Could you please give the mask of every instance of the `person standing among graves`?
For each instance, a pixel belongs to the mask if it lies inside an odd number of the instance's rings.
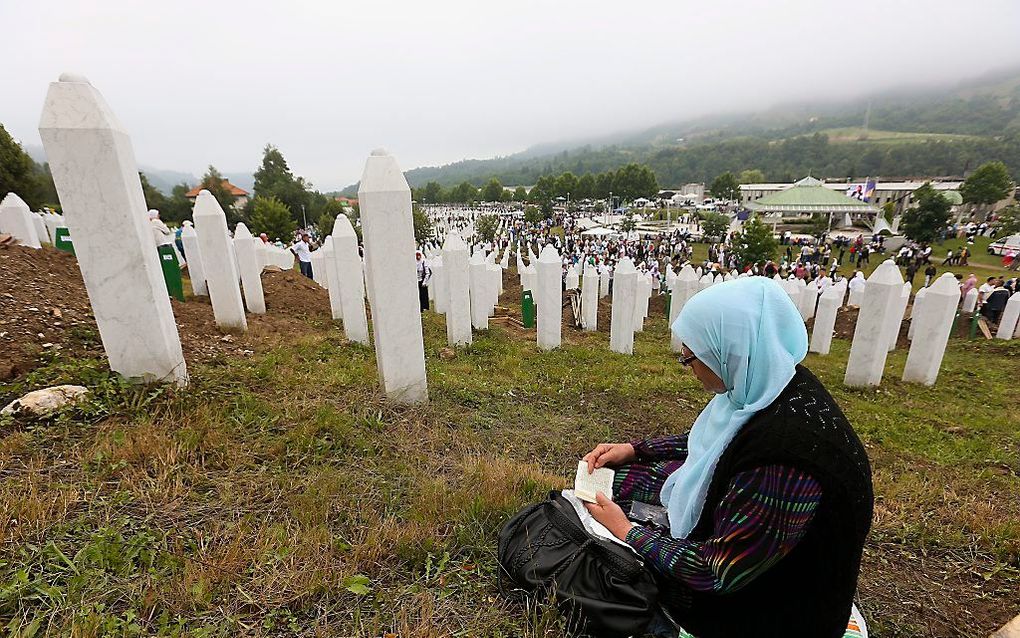
[[[422,252],[417,250],[416,255],[416,260],[420,310],[423,312],[429,309],[428,286],[432,273],[429,265]]]
[[[293,244],[289,249],[297,257],[301,274],[309,278],[313,278],[310,246],[311,238],[309,234],[303,233],[298,241]]]
[[[169,245],[173,244],[173,233],[160,218],[160,214],[158,210],[152,209],[148,213],[150,223],[152,227],[154,241],[156,246]]]
[[[871,525],[874,498],[868,455],[853,429],[824,385],[800,363],[807,353],[807,333],[797,308],[776,281],[752,276],[711,286],[687,301],[671,328],[682,343],[680,360],[714,396],[698,416],[689,434],[626,443],[600,444],[584,457],[590,470],[607,466],[616,468],[612,499],[599,492],[596,503],[586,505],[593,517],[637,552],[656,575],[666,616],[657,618],[647,630],[658,636],[677,636],[677,624],[700,638],[744,636],[799,638],[842,638],[853,616],[853,603],[865,540]],[[669,528],[631,523],[624,511],[636,501],[666,508]]]
[[[925,280],[924,287],[929,287],[934,280],[937,273],[937,269],[935,265],[929,262],[924,272],[925,276]]]

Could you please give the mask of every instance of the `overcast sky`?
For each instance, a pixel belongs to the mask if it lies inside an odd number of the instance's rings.
[[[267,141],[280,147],[293,170],[326,191],[357,181],[369,151],[382,145],[396,156],[403,169],[508,154],[538,143],[630,129],[719,110],[754,109],[801,98],[842,98],[896,85],[965,78],[1020,62],[1020,3],[1015,0],[824,1],[575,1],[453,2],[193,0],[154,3],[135,0],[0,0],[0,121],[22,143],[38,145],[38,120],[47,85],[65,70],[84,74],[103,94],[130,133],[139,163],[201,175],[209,163],[226,172],[255,170]]]

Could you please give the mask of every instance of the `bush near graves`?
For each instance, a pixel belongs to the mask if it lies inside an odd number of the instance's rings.
[[[722,239],[725,235],[729,227],[730,223],[728,216],[720,213],[712,212],[708,212],[701,215],[700,225],[704,238],[711,238],[717,241]]]
[[[904,212],[902,219],[902,230],[907,237],[919,242],[932,242],[940,238],[949,220],[951,204],[945,198],[928,183],[915,190],[913,196],[916,204]]]
[[[774,236],[770,227],[760,220],[758,216],[754,214],[743,224],[740,234],[734,239],[733,251],[741,266],[748,266],[757,263],[762,263],[775,258],[778,247],[778,243]]]
[[[415,209],[412,214],[414,233],[416,244],[422,244],[434,240],[434,230],[432,222],[426,213],[419,209]]]
[[[297,226],[292,218],[290,210],[279,200],[274,197],[265,197],[259,196],[254,198],[249,223],[253,235],[257,236],[261,233],[266,233],[270,240],[280,240],[286,242],[290,241]]]
[[[499,220],[497,216],[489,214],[478,217],[475,222],[475,230],[479,237],[484,242],[493,242],[499,227]]]

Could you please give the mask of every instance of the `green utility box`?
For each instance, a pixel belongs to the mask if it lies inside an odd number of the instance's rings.
[[[522,297],[522,322],[525,328],[534,328],[536,325],[536,310],[532,291],[528,290],[524,290]]]
[[[166,244],[158,246],[157,250],[164,278],[169,295],[182,302],[186,301],[185,300],[179,263],[177,259],[175,251],[172,245]]]
[[[75,251],[69,231],[66,227],[57,227],[55,230],[55,239],[54,246],[58,249],[75,255]]]

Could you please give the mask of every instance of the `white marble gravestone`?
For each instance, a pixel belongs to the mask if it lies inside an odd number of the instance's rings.
[[[672,326],[683,307],[700,289],[700,283],[696,272],[689,264],[685,264],[674,280],[671,295],[669,319],[671,351],[678,352],[682,349],[681,339],[672,332]]]
[[[842,300],[842,289],[837,286],[830,286],[819,298],[810,343],[810,351],[825,355],[829,353],[833,336],[834,325],[839,307]]]
[[[633,354],[634,333],[635,301],[639,275],[630,258],[623,258],[617,264],[614,273],[611,317],[610,336],[610,350],[624,354]]]
[[[1001,316],[998,328],[996,334],[996,338],[1004,340],[1011,340],[1020,334],[1020,293],[1014,293],[1010,297]]]
[[[575,266],[572,265],[568,267],[565,279],[565,285],[567,290],[575,290],[579,288],[580,282],[580,278]]]
[[[970,289],[965,295],[963,300],[962,311],[966,313],[971,313],[975,312],[979,293],[978,289],[976,287]]]
[[[7,193],[0,204],[0,233],[10,234],[22,245],[36,249],[41,248],[40,238],[29,206],[16,194],[12,192]]]
[[[816,305],[818,298],[818,287],[812,282],[805,282],[800,289],[800,293],[798,301],[798,308],[802,317],[806,321],[813,317],[816,309]]]
[[[194,295],[199,296],[208,296],[204,263],[201,257],[201,252],[198,235],[191,221],[185,221],[182,226],[181,239],[186,254],[188,273]]]
[[[248,311],[254,314],[264,314],[266,310],[264,295],[261,279],[261,269],[251,233],[244,224],[239,222],[235,228],[233,242],[235,254],[244,295],[245,305]]]
[[[600,279],[599,296],[601,298],[608,296],[610,292],[610,275],[607,269],[604,268],[599,274]]]
[[[239,277],[233,252],[233,244],[228,232],[225,215],[215,197],[208,190],[201,190],[196,200],[193,211],[194,224],[206,279],[206,285],[217,326],[222,328],[246,330],[247,325],[239,283]]]
[[[909,282],[905,282],[902,286],[900,296],[891,313],[889,318],[890,324],[888,328],[889,340],[889,352],[895,350],[902,323],[909,301],[912,290],[912,286]]]
[[[52,244],[53,241],[48,234],[42,215],[38,213],[32,212],[31,215],[31,219],[35,228],[39,242]]]
[[[39,129],[57,191],[75,247],[76,256],[111,369],[127,378],[145,381],[170,381],[184,386],[188,379],[177,329],[149,223],[135,159],[128,134],[100,94],[84,77],[64,73],[57,82],[50,84],[43,109]],[[111,238],[116,238],[116,250],[111,249]]]
[[[434,310],[439,314],[446,314],[448,305],[449,296],[446,289],[447,283],[445,261],[441,253],[438,250],[436,255],[432,260],[431,268],[432,274],[429,285],[434,289]]]
[[[916,330],[917,320],[921,315],[923,307],[924,299],[927,293],[928,288],[922,287],[915,295],[911,309],[910,318],[910,322],[907,336],[909,340],[913,340]]]
[[[597,331],[597,326],[599,295],[599,274],[596,267],[590,263],[585,263],[583,270],[582,284],[583,283],[581,304],[582,312],[582,323],[585,331]]]
[[[323,254],[321,248],[310,253],[312,267],[313,281],[323,288],[328,288],[328,279],[323,261]]]
[[[428,398],[420,308],[419,303],[410,189],[395,159],[382,149],[372,152],[366,163],[359,189],[359,198],[365,249],[366,277],[372,309],[375,348],[380,379],[388,397],[399,402],[412,403],[424,401]]]
[[[489,296],[488,289],[488,280],[486,269],[485,258],[480,250],[476,250],[469,260],[469,286],[471,301],[471,315],[473,328],[477,330],[484,330],[488,328],[488,319],[489,313],[487,305]]]
[[[561,271],[562,263],[556,248],[551,244],[547,244],[542,250],[537,262],[536,271],[538,294],[541,300],[537,307],[537,345],[540,350],[550,350],[560,346],[561,338],[562,308]]]
[[[338,279],[339,274],[339,270],[336,265],[335,257],[334,242],[331,234],[324,240],[322,249],[323,255],[323,266],[326,271],[326,275],[328,282],[327,289],[330,303],[331,315],[333,320],[343,320],[343,312]]]
[[[536,282],[536,268],[535,264],[530,264],[524,268],[521,274],[522,284],[523,290],[529,290],[532,292],[533,300],[537,308],[539,301],[537,297]]]
[[[48,234],[51,239],[51,242],[55,244],[56,238],[56,232],[57,228],[66,227],[64,220],[62,215],[52,213],[47,215],[46,215],[44,220],[46,225]]]
[[[443,265],[446,282],[445,287],[447,292],[446,309],[447,336],[449,345],[453,346],[470,345],[472,341],[472,335],[468,253],[467,245],[458,234],[450,232],[443,247]]]
[[[904,282],[898,268],[892,260],[886,260],[869,276],[861,301],[860,310],[853,338],[844,381],[846,385],[854,387],[876,386],[881,383],[888,351],[890,321],[889,318],[899,304]]]
[[[945,273],[927,288],[923,304],[920,310],[915,335],[910,347],[902,379],[906,382],[915,382],[930,386],[934,384],[937,378],[959,302],[959,285],[953,273]]]
[[[362,261],[359,253],[356,233],[348,217],[344,214],[339,214],[335,220],[331,237],[333,237],[334,262],[341,301],[344,333],[349,340],[369,346],[369,334],[365,304],[365,281]]]

